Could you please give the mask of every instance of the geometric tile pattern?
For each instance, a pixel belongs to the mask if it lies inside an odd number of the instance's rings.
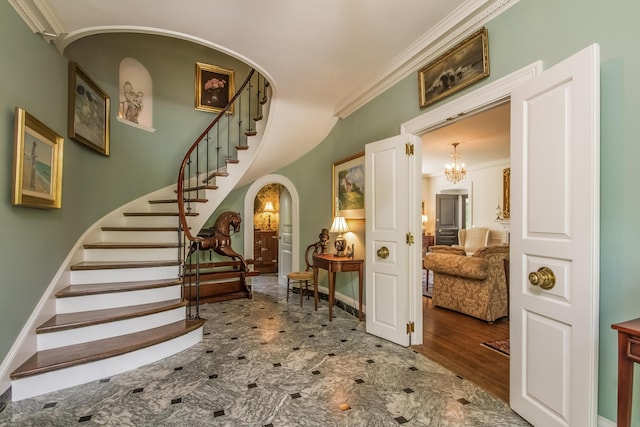
[[[328,323],[327,301],[322,301],[316,313],[311,300],[300,305],[294,300],[286,304],[286,288],[278,286],[275,276],[253,277],[253,298],[202,305],[201,316],[206,319],[203,342],[156,363],[105,379],[8,404],[0,414],[0,426],[94,425],[151,426],[456,426],[530,426],[502,401],[420,354],[366,333],[365,324],[346,311],[334,309],[335,319]]]

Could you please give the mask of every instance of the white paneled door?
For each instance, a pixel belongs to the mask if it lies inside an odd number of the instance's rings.
[[[410,294],[417,287],[410,285],[420,280],[420,190],[418,177],[421,173],[416,168],[419,163],[419,152],[411,154],[411,150],[419,149],[419,143],[414,142],[415,137],[398,136],[367,144],[365,150],[366,258],[365,262],[366,294],[366,326],[367,332],[404,346],[411,345],[411,334],[407,334],[407,325],[414,321],[416,314],[414,307],[416,296]],[[415,244],[410,242],[414,235]],[[421,334],[421,327],[415,332]]]
[[[510,321],[511,333],[510,406],[535,426],[595,426],[597,413],[597,381],[599,262],[599,46],[593,45],[551,68],[513,91],[511,95],[511,292]]]

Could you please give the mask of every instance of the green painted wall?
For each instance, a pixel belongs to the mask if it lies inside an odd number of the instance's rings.
[[[545,69],[595,41],[601,45],[601,260],[599,414],[610,420],[616,419],[616,337],[609,324],[640,316],[640,264],[635,260],[640,233],[635,216],[640,207],[635,187],[640,179],[640,170],[636,165],[640,152],[640,120],[634,119],[640,112],[637,96],[640,92],[638,40],[640,31],[635,22],[640,13],[640,3],[633,0],[602,1],[598,0],[523,0],[489,23],[491,77],[453,97],[459,96],[537,60],[543,60]],[[172,179],[172,170],[144,171],[154,176],[139,178],[140,188],[123,188],[124,175],[143,159],[152,160],[155,170],[166,164],[164,156],[174,156],[177,150],[152,141],[168,141],[159,133],[130,140],[113,137],[111,158],[106,159],[92,153],[70,140],[65,140],[65,160],[62,210],[42,211],[10,206],[11,162],[14,106],[21,105],[59,133],[66,135],[66,60],[27,29],[9,5],[0,2],[0,56],[7,59],[0,68],[0,106],[3,112],[0,130],[5,139],[0,211],[4,222],[10,224],[1,242],[3,281],[0,292],[0,358],[4,356],[34,306],[71,246],[85,228],[110,209],[149,190],[155,181]],[[321,145],[298,161],[277,171],[294,182],[300,195],[301,243],[315,241],[319,230],[330,225],[331,163],[363,150],[365,143],[398,134],[400,124],[423,113],[418,107],[416,75],[412,74],[347,118],[339,121]],[[158,111],[154,125],[161,131],[161,122],[181,119],[192,102],[192,83],[184,83],[185,78],[165,76],[167,85],[181,87],[160,103],[168,110]],[[112,81],[108,70],[79,62],[109,92],[115,90],[115,70]],[[194,59],[177,52],[167,56],[163,46],[155,55],[176,63],[187,62],[191,68]],[[224,207],[240,210],[246,187],[231,193]],[[155,80],[150,51],[132,55],[147,66]],[[640,379],[636,378],[634,408],[640,408]],[[350,286],[346,282],[338,285],[338,290],[351,295]],[[120,54],[134,48],[123,39]],[[635,411],[633,426],[640,427],[640,411]],[[107,180],[96,189],[95,181]],[[174,108],[180,112],[177,116],[168,111]],[[180,146],[184,141],[170,141]]]
[[[640,3],[632,0],[607,2],[596,0],[523,0],[486,25],[489,33],[491,75],[488,79],[451,97],[453,99],[512,72],[537,60],[543,60],[545,69],[596,41],[601,47],[601,228],[599,404],[599,414],[610,420],[616,420],[617,384],[617,358],[616,335],[609,326],[613,323],[640,317],[640,263],[636,262],[640,228],[636,219],[640,204],[635,187],[640,179],[640,170],[636,165],[640,155],[640,121],[635,118],[640,112],[637,98],[640,93],[640,80],[637,76],[640,65],[640,54],[637,48],[640,31],[634,21],[640,14]],[[425,112],[418,107],[417,76],[412,74],[344,120],[340,120],[321,145],[298,161],[278,171],[294,183],[300,195],[301,242],[314,241],[318,230],[330,224],[331,163],[364,149],[364,144],[399,134],[400,124]],[[640,376],[636,375],[633,406],[640,409]],[[338,291],[351,295],[351,285],[347,282],[338,283]],[[633,426],[640,427],[640,411],[634,411]]]
[[[63,55],[39,36],[33,34],[7,2],[0,2],[0,57],[5,58],[0,73],[0,106],[2,113],[0,132],[3,138],[0,215],[5,225],[0,245],[2,279],[0,297],[0,360],[4,358],[48,285],[72,247],[85,230],[97,220],[114,209],[142,195],[175,182],[180,162],[186,150],[213,118],[213,114],[194,110],[194,81],[196,61],[212,64],[236,71],[236,82],[242,82],[250,70],[247,66],[232,58],[203,46],[171,38],[139,34],[103,34],[80,39],[68,47]],[[65,138],[64,149],[62,208],[57,211],[11,206],[14,108],[19,105]],[[67,85],[69,60],[76,61],[111,98],[111,155],[107,158],[67,137]],[[147,68],[153,81],[153,122],[156,132],[150,133],[117,121],[119,64],[123,57],[134,57]]]

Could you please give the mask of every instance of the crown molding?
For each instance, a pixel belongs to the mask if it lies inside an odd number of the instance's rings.
[[[58,39],[61,35],[65,33],[64,27],[57,17],[49,0],[8,0],[10,4],[33,32],[42,36],[45,40],[49,41]]]
[[[333,114],[341,118],[346,117],[397,83],[408,75],[418,70],[424,65],[452,47],[458,42],[521,0],[468,0],[455,10],[437,25],[431,29],[398,56],[383,70],[366,85],[352,92],[337,104]]]

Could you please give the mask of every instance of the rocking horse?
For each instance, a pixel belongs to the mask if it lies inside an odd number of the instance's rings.
[[[248,266],[244,258],[232,249],[231,244],[231,235],[230,228],[233,228],[233,233],[237,233],[240,229],[240,225],[242,220],[239,212],[226,211],[220,214],[216,220],[212,229],[213,233],[209,236],[203,236],[199,235],[191,245],[187,257],[198,249],[203,250],[211,250],[220,255],[230,257],[233,259],[239,259],[242,265],[243,271],[249,271]]]

